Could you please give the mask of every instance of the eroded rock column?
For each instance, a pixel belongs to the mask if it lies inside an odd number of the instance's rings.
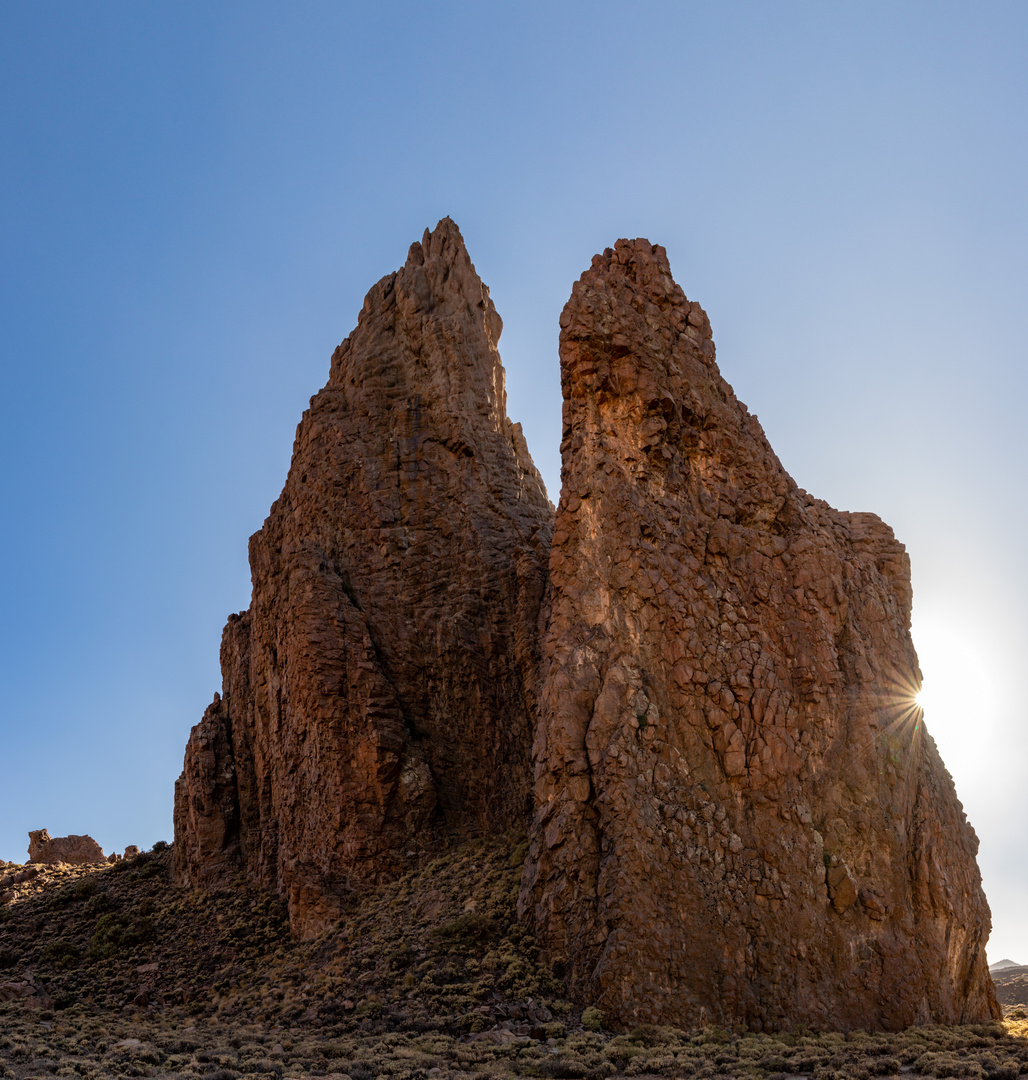
[[[497,348],[502,323],[452,221],[446,219],[411,248],[406,265],[369,291],[356,329],[333,354],[328,384],[313,399],[298,428],[288,479],[264,526],[249,542],[254,595],[248,612],[230,618],[222,644],[223,693],[192,733],[176,795],[176,868],[182,883],[213,884],[239,871],[287,898],[294,930],[307,936],[332,923],[348,893],[389,876],[457,837],[524,826],[530,817],[531,751],[539,652],[539,613],[546,583],[553,513],[519,427],[507,418],[503,370]]]
[[[872,514],[839,512],[797,488],[772,451],[760,427],[719,374],[708,318],[672,279],[664,250],[638,239],[602,253],[577,283],[561,317],[560,348],[564,410],[562,487],[551,560],[552,591],[535,753],[537,809],[519,906],[555,962],[565,968],[575,991],[621,1023],[742,1023],[760,1027],[897,1028],[911,1023],[983,1020],[999,1015],[983,951],[991,923],[975,859],[977,842],[913,700],[921,678],[909,633],[911,590],[907,555],[888,527]]]

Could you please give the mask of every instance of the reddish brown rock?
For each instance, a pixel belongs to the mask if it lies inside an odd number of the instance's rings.
[[[104,853],[98,844],[89,836],[70,835],[66,837],[51,838],[47,830],[29,831],[29,844],[28,851],[30,863],[55,864],[91,864],[105,861]]]
[[[991,922],[975,859],[978,844],[913,699],[921,678],[909,633],[911,593],[907,555],[888,527],[872,514],[840,513],[795,487],[760,428],[718,373],[707,316],[673,283],[665,252],[644,241],[620,241],[581,276],[561,317],[560,347],[564,401],[563,482],[551,557],[552,599],[535,755],[537,809],[520,904],[552,959],[565,967],[574,989],[615,1021],[695,1024],[704,1020],[761,1027],[894,1028],[916,1022],[979,1021],[999,1016],[984,950]]]
[[[552,532],[552,510],[519,428],[506,417],[503,368],[496,348],[502,324],[453,223],[447,219],[412,247],[405,266],[369,291],[356,329],[332,356],[330,377],[299,425],[288,479],[263,528],[250,541],[253,595],[249,611],[230,618],[222,643],[223,689],[191,735],[175,797],[176,871],[179,882],[200,885],[229,880],[238,870],[287,898],[294,930],[308,936],[334,920],[347,893],[389,876],[452,838],[526,825],[531,813],[531,747],[539,641],[538,623]]]

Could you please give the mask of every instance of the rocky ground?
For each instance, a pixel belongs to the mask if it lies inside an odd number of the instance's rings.
[[[901,1074],[1010,1080],[1028,1070],[1028,1009],[1008,1001],[1005,1023],[953,1028],[913,1028],[897,1034],[821,1034],[802,1030],[776,1035],[647,1027],[625,1032],[605,1030],[602,1014],[574,1007],[515,918],[515,897],[525,847],[510,838],[470,844],[356,902],[337,929],[308,944],[292,941],[279,903],[243,885],[217,894],[180,892],[168,884],[170,850],[165,846],[113,867],[0,867],[0,1076],[22,1078],[50,1076],[179,1076],[223,1080],[239,1077],[447,1078],[452,1077],[736,1077],[758,1080],[866,1078]],[[997,977],[1003,1001],[1018,992],[1006,993],[1003,973]]]

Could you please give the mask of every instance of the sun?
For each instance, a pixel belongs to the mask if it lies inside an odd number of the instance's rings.
[[[985,775],[995,766],[995,743],[984,734],[996,727],[1002,690],[1000,672],[996,671],[991,653],[981,637],[973,632],[970,624],[954,616],[946,620],[915,619],[911,629],[924,682],[914,689],[913,704],[935,740],[944,761],[964,778],[974,773]]]

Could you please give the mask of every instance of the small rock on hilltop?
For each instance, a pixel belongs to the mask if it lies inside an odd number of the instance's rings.
[[[29,832],[29,846],[28,851],[30,863],[58,864],[62,863],[80,865],[104,862],[106,858],[99,844],[88,835],[70,835],[66,837],[51,838],[47,830],[43,829]]]

